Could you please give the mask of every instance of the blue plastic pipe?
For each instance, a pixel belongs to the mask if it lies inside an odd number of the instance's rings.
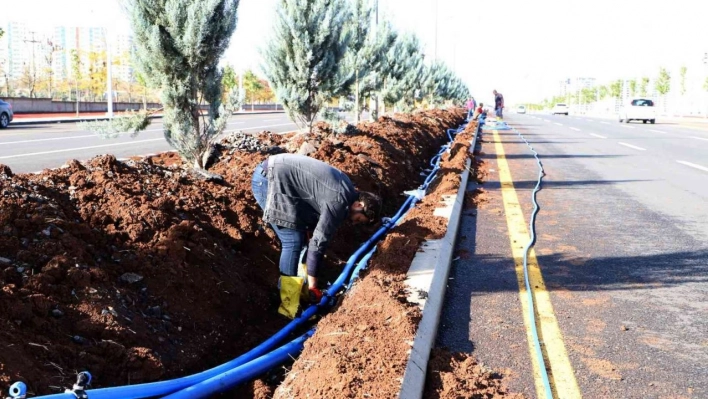
[[[305,341],[314,334],[314,328],[287,344],[247,364],[237,367],[219,375],[167,396],[162,399],[193,399],[206,398],[212,395],[229,390],[266,372],[276,366],[283,363],[287,360],[295,357],[301,352]]]

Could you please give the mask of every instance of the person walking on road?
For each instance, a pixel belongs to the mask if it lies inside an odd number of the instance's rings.
[[[311,302],[319,302],[323,294],[317,287],[317,274],[324,253],[338,227],[348,217],[354,224],[375,222],[381,206],[381,199],[373,193],[357,191],[347,175],[324,162],[306,156],[293,154],[278,154],[270,157],[256,167],[252,179],[252,190],[257,203],[263,210],[263,220],[273,228],[282,245],[279,264],[281,305],[279,312],[291,318],[295,316],[299,302],[300,291],[308,294]],[[307,245],[305,283],[303,270],[298,277],[298,270]],[[305,238],[311,231],[312,235],[308,246]]]
[[[504,98],[502,94],[497,92],[496,90],[492,90],[495,98],[495,113],[498,119],[503,119]]]

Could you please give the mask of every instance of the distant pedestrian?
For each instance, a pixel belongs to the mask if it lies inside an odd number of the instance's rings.
[[[469,98],[466,104],[466,107],[468,114],[469,115],[473,113],[476,107],[474,98],[472,97],[470,98]]]
[[[483,113],[484,112],[483,103],[480,103],[478,107],[475,109],[474,114],[472,119],[475,120],[477,120]]]
[[[503,95],[495,90],[493,90],[493,92],[495,99],[495,113],[498,118],[501,119],[503,118],[504,98]]]

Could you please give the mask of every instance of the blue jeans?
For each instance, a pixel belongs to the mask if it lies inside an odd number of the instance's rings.
[[[298,271],[298,266],[302,258],[306,251],[306,246],[305,231],[282,227],[270,224],[281,242],[281,254],[279,263],[279,267],[281,274],[289,276],[296,276]],[[262,209],[265,209],[268,190],[268,181],[261,163],[255,169],[252,179],[252,190],[256,201]]]

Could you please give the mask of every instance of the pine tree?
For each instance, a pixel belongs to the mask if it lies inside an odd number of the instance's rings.
[[[264,54],[266,75],[292,120],[299,124],[301,128],[308,128],[310,132],[325,102],[341,89],[350,78],[340,74],[340,67],[348,46],[350,35],[344,28],[349,14],[344,0],[279,0],[274,36],[270,41]]]
[[[381,92],[385,86],[386,77],[391,74],[396,64],[396,60],[390,57],[389,53],[394,47],[398,39],[398,34],[388,22],[384,22],[377,30],[372,46],[372,51],[376,56],[375,62],[372,65],[372,69],[370,73],[362,78],[360,84],[360,95],[364,98],[373,97],[377,105],[382,96]],[[378,117],[375,112],[378,107],[375,107],[371,114],[372,120]]]
[[[404,34],[399,37],[394,45],[387,53],[387,66],[388,74],[384,76],[385,82],[383,93],[385,101],[398,107],[404,111],[411,111],[416,99],[416,93],[420,88],[424,70],[423,56],[420,50],[420,44],[418,38],[412,34]]]
[[[161,88],[161,98],[164,109],[163,113],[164,135],[168,143],[186,160],[198,168],[203,168],[213,140],[224,130],[231,112],[222,105],[222,72],[218,66],[219,60],[227,48],[236,25],[239,0],[126,0],[126,7],[130,18],[136,46],[136,68],[151,87]],[[119,131],[129,130],[135,133],[145,129],[149,125],[148,112],[143,111],[130,118],[117,118],[110,124],[87,124],[88,128],[109,136]],[[208,104],[208,115],[203,115],[202,104]]]
[[[368,5],[368,0],[354,0],[353,8],[350,21],[347,25],[351,38],[344,62],[344,67],[340,73],[350,77],[343,94],[353,93],[355,100],[355,106],[356,122],[359,122],[363,100],[371,94],[377,79],[377,73],[381,66],[384,55],[395,39],[391,34],[391,26],[387,25],[375,35],[370,30],[373,9]]]

